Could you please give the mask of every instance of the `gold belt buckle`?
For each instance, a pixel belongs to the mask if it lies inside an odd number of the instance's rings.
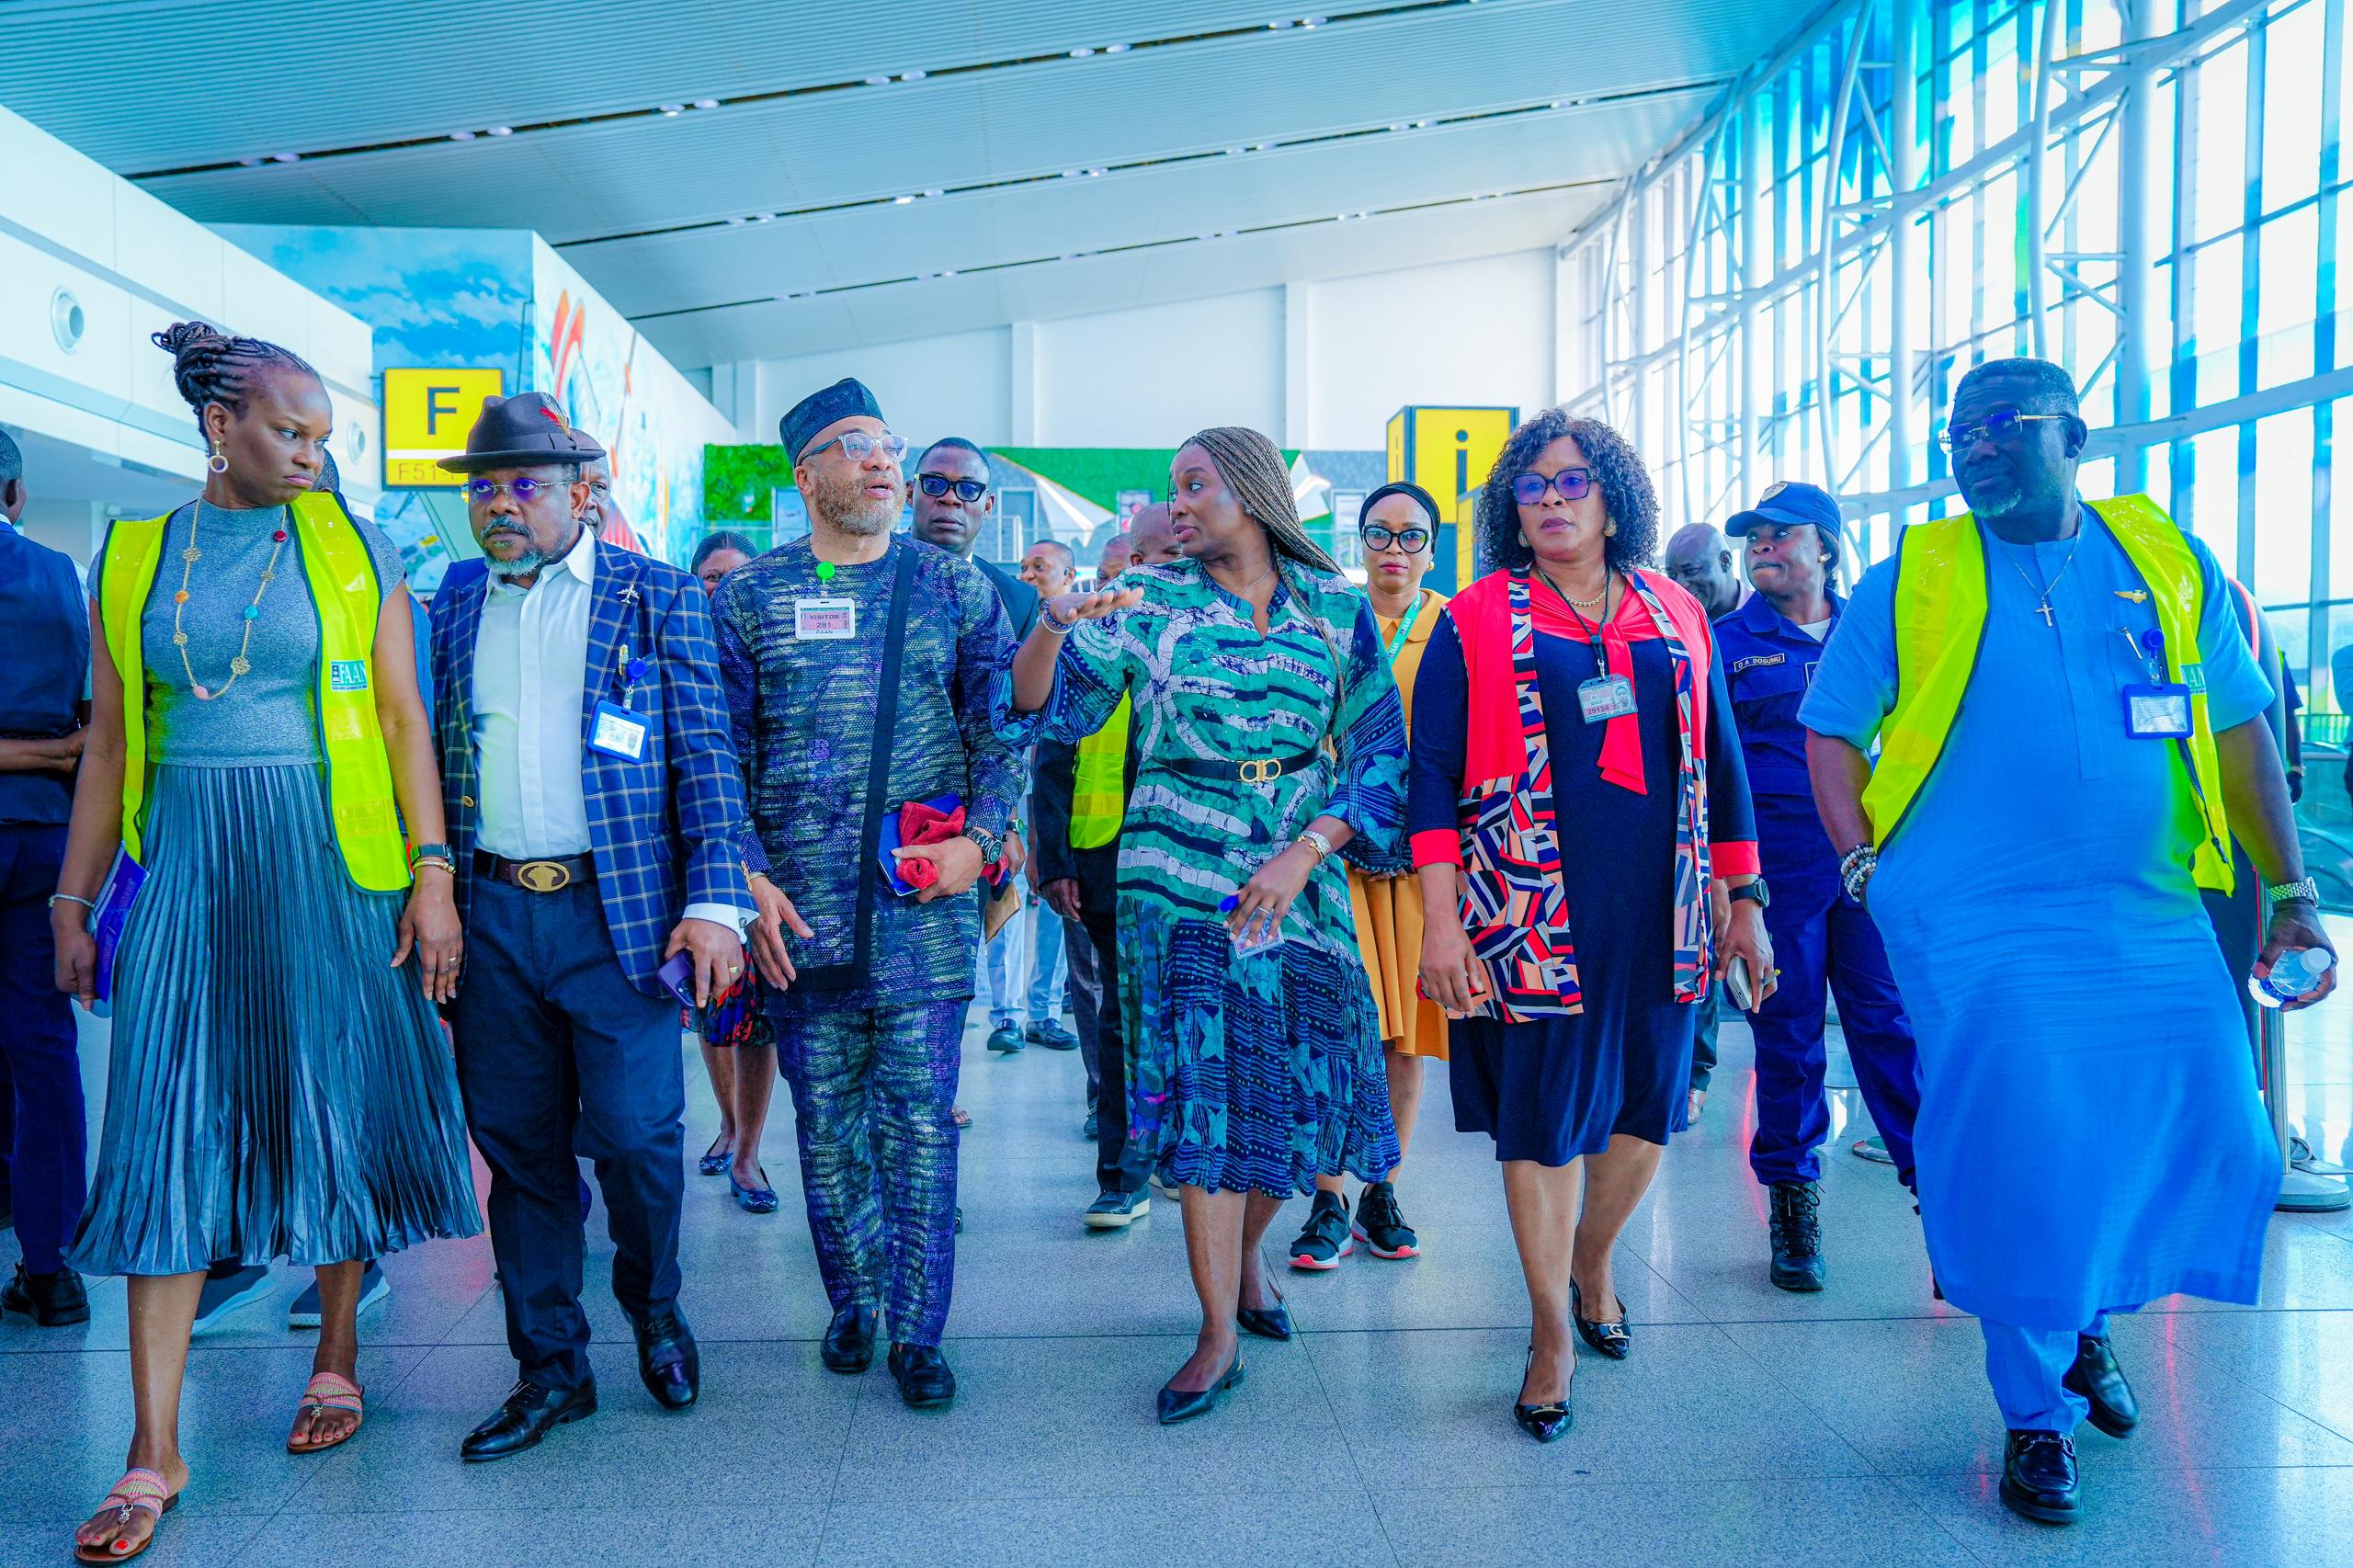
[[[550,893],[565,889],[574,878],[569,868],[554,861],[535,860],[520,863],[516,869],[514,875],[518,885],[536,893]]]
[[[1279,778],[1284,771],[1282,761],[1278,758],[1245,759],[1238,764],[1238,775],[1241,781],[1254,785],[1272,782]]]

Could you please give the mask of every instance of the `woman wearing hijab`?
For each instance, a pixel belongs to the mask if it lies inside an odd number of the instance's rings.
[[[1286,1340],[1291,1324],[1259,1261],[1259,1244],[1285,1198],[1309,1191],[1319,1176],[1386,1176],[1399,1157],[1383,1072],[1378,1014],[1363,976],[1340,859],[1378,873],[1402,866],[1404,717],[1369,605],[1299,527],[1288,472],[1272,442],[1256,431],[1227,426],[1199,432],[1173,460],[1170,522],[1184,557],[1166,565],[1130,568],[1115,590],[1060,596],[1045,604],[1000,690],[999,721],[1011,739],[1078,741],[1131,697],[1138,771],[1122,827],[1118,919],[1122,1009],[1135,1057],[1128,1104],[1131,1139],[1182,1197],[1188,1261],[1203,1314],[1196,1351],[1158,1395],[1164,1425],[1202,1415],[1244,1377],[1238,1330]]]
[[[1403,874],[1373,875],[1350,866],[1347,878],[1359,949],[1377,1008],[1402,1162],[1410,1143],[1421,1099],[1424,1058],[1447,1059],[1447,1025],[1443,1012],[1416,991],[1424,915],[1418,888]],[[1392,483],[1370,493],[1359,512],[1358,529],[1374,619],[1410,731],[1415,683],[1425,649],[1449,599],[1422,585],[1434,561],[1440,517],[1435,499],[1412,483]],[[1419,1256],[1419,1236],[1406,1222],[1394,1194],[1395,1170],[1362,1187],[1353,1226],[1339,1176],[1322,1176],[1304,1227],[1289,1252],[1293,1269],[1334,1269],[1360,1239],[1376,1258],[1393,1260]]]
[[[1733,962],[1743,965],[1759,999],[1772,989],[1748,785],[1709,621],[1698,600],[1650,565],[1656,548],[1657,502],[1638,454],[1609,426],[1551,409],[1514,432],[1480,494],[1476,526],[1484,574],[1448,605],[1419,670],[1409,818],[1425,909],[1421,983],[1453,1018],[1449,1077],[1458,1129],[1493,1136],[1533,1312],[1530,1347],[1513,1415],[1540,1442],[1567,1431],[1574,1334],[1603,1357],[1623,1360],[1632,1345],[1610,1268],[1616,1239],[1649,1185],[1666,1141],[1687,1124],[1695,1006]],[[1725,930],[1714,930],[1711,881],[1733,899]]]

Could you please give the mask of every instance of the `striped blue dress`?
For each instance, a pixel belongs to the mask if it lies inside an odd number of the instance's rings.
[[[1074,743],[1103,726],[1124,694],[1131,695],[1138,771],[1121,833],[1118,910],[1121,1004],[1131,1051],[1130,1137],[1172,1182],[1286,1197],[1309,1191],[1318,1174],[1382,1179],[1400,1160],[1376,1012],[1363,968],[1342,860],[1324,862],[1291,906],[1279,947],[1236,956],[1218,906],[1322,813],[1339,817],[1355,831],[1343,857],[1372,874],[1404,869],[1404,715],[1369,602],[1349,582],[1288,563],[1263,637],[1249,608],[1188,560],[1124,574],[1145,596],[1135,609],[1080,627],[1063,645],[1053,698],[1037,716],[1013,715],[1009,675],[998,683],[997,722],[1020,744],[1042,737]],[[1315,759],[1262,785],[1180,772],[1172,764],[1295,756],[1330,742]]]

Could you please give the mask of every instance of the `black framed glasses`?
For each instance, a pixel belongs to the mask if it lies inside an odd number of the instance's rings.
[[[1369,523],[1359,527],[1359,537],[1368,551],[1380,551],[1394,546],[1408,554],[1419,553],[1429,544],[1433,537],[1431,530],[1422,527],[1410,527],[1402,530],[1392,529],[1378,523]]]
[[[1967,426],[1949,426],[1938,436],[1938,444],[1947,454],[1959,454],[1983,438],[2006,444],[2019,437],[2027,426],[2033,423],[2063,420],[2071,416],[2062,414],[2025,414],[2011,409],[1995,413],[1982,423]]]
[[[989,487],[987,482],[967,478],[952,479],[938,474],[926,473],[918,476],[917,482],[924,494],[935,498],[942,497],[952,490],[959,500],[967,504],[977,502],[986,494]]]
[[[1564,499],[1573,501],[1583,498],[1590,493],[1593,483],[1591,470],[1584,467],[1569,467],[1548,478],[1532,472],[1522,472],[1512,480],[1512,493],[1518,505],[1534,506],[1541,503],[1548,489],[1556,490]]]
[[[558,483],[524,477],[510,482],[498,482],[476,478],[461,485],[462,492],[471,502],[487,504],[503,493],[511,494],[519,505],[529,505],[541,494],[562,487]]]
[[[896,463],[903,460],[908,449],[907,438],[894,433],[885,433],[879,436],[860,431],[850,431],[824,443],[803,454],[801,461],[813,458],[835,446],[839,446],[847,457],[861,463],[879,449],[889,461]]]

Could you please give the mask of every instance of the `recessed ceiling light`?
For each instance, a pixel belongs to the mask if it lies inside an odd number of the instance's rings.
[[[914,82],[925,79],[927,74],[921,69],[903,73],[899,79],[904,82]]]
[[[865,79],[866,85],[872,86],[879,86],[890,85],[891,77],[887,75],[870,75]]]
[[[1127,52],[1130,47],[1127,43],[1115,43],[1104,47],[1103,52],[1109,54],[1118,54]]]
[[[904,205],[911,203],[917,199],[913,195],[903,194],[892,198],[893,205]]]
[[[683,112],[683,106],[676,104],[664,104],[659,107],[659,113],[665,117],[676,117]]]
[[[926,198],[938,198],[943,194],[942,190],[937,187],[925,190],[922,194]]]
[[[742,226],[748,221],[741,215],[731,215],[725,221],[729,226]]]
[[[938,275],[944,278],[951,278],[957,276],[955,269],[947,269]]]
[[[1069,51],[1069,57],[1073,59],[1083,59],[1091,57],[1096,51],[1092,47],[1081,47],[1074,49]]]
[[[260,166],[264,160],[256,156],[241,157],[238,161],[242,166],[252,167]]]
[[[513,134],[512,128],[505,126],[494,126],[488,129],[487,134],[493,137],[507,137]]]
[[[291,152],[282,152],[270,154],[271,161],[283,164],[292,164],[300,161],[300,153]]]
[[[468,142],[476,139],[477,132],[470,130],[451,133],[449,140],[456,142]],[[247,160],[247,162],[257,162],[260,160]]]
[[[694,107],[699,109],[714,109],[720,107],[719,100],[706,97],[695,101]]]
[[[1292,24],[1287,19],[1279,19],[1268,23],[1269,30],[1279,30],[1287,28]]]
[[[1234,156],[1242,155],[1247,149],[1244,146],[1233,146],[1225,149],[1226,155]]]

